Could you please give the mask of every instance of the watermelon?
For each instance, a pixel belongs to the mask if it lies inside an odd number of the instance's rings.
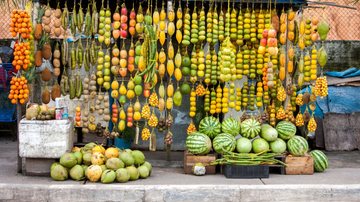
[[[250,139],[254,138],[259,134],[261,130],[261,126],[259,122],[256,120],[252,118],[248,119],[247,119],[241,123],[241,134],[243,137],[250,138]]]
[[[212,138],[216,137],[217,135],[221,133],[221,125],[218,119],[212,116],[207,116],[200,121],[199,126],[199,132],[200,132]]]
[[[269,142],[275,141],[277,139],[278,135],[278,134],[277,130],[270,125],[268,124],[264,124],[262,125],[261,126],[261,132],[260,136],[264,139]]]
[[[252,145],[253,152],[256,153],[267,152],[269,149],[269,144],[265,139],[261,138],[256,138],[258,139],[253,140]]]
[[[286,121],[281,121],[276,125],[276,129],[280,138],[284,140],[288,140],[293,137],[295,136],[296,132],[296,127],[292,122]]]
[[[214,138],[213,143],[213,147],[216,152],[221,154],[225,153],[225,151],[231,152],[235,150],[236,145],[236,141],[234,136],[230,134],[226,133],[222,133],[220,134]]]
[[[270,148],[273,153],[282,153],[286,151],[286,142],[280,138],[277,138],[275,141],[271,142],[270,143]]]
[[[237,138],[236,144],[236,148],[237,152],[242,153],[249,153],[252,149],[252,144],[250,140],[246,138],[239,138],[238,140]]]
[[[306,139],[300,136],[295,136],[288,140],[287,145],[288,150],[290,153],[291,154],[295,156],[304,156],[306,152],[307,152],[309,148],[308,143]]]
[[[317,172],[321,172],[325,171],[328,167],[328,159],[327,157],[322,151],[318,150],[314,150],[310,152],[310,154],[312,157],[314,161],[314,170]]]
[[[221,129],[223,133],[228,133],[234,136],[237,136],[240,132],[241,127],[240,122],[231,117],[229,117],[222,122],[221,127],[222,127]]]
[[[210,138],[206,135],[202,133],[198,132],[194,132],[187,136],[186,141],[186,147],[190,153],[194,154],[203,155],[208,154],[211,150],[211,142]]]

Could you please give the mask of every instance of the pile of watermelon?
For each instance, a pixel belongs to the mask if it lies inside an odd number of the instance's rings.
[[[267,153],[265,152],[280,153],[288,152],[294,156],[303,156],[308,154],[309,148],[307,140],[301,136],[296,135],[296,127],[292,122],[286,121],[281,121],[274,127],[268,124],[262,124],[255,119],[251,118],[247,119],[242,122],[231,117],[227,118],[220,122],[219,119],[211,116],[208,116],[200,121],[199,127],[199,131],[193,133],[188,136],[186,140],[186,147],[189,152],[196,155],[206,155],[212,150],[219,154],[223,154],[227,152],[250,153]],[[316,172],[322,172],[328,168],[328,159],[324,153],[319,150],[314,150],[309,153],[314,160],[314,168]]]

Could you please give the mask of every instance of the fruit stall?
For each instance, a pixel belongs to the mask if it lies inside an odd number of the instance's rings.
[[[19,145],[31,147],[29,128],[26,124],[38,125],[46,141],[61,143],[62,154],[54,153],[48,158],[61,160],[51,165],[50,176],[56,180],[64,180],[69,177],[75,180],[87,179],[109,183],[115,180],[122,182],[149,177],[152,168],[141,151],[184,151],[184,172],[200,175],[218,172],[217,167],[228,177],[266,177],[273,168],[283,174],[311,174],[315,171],[322,172],[329,166],[326,155],[320,150],[310,150],[308,139],[315,133],[317,126],[314,116],[316,100],[328,96],[327,81],[324,72],[328,56],[323,44],[330,29],[326,19],[306,18],[301,15],[306,6],[306,1],[219,1],[215,0],[171,1],[160,0],[134,1],[59,0],[55,1],[18,1],[18,8],[11,12],[10,31],[15,40],[13,67],[19,72],[12,78],[8,97],[13,104],[26,105],[26,116],[20,123],[21,136]],[[56,130],[48,135],[39,124],[69,129],[60,133]],[[41,155],[25,156],[26,150],[21,157],[46,158]],[[83,141],[90,137],[99,137],[92,141]]]

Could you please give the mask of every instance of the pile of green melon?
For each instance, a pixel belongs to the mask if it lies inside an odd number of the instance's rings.
[[[60,181],[70,179],[78,181],[87,179],[92,182],[96,182],[100,181],[103,183],[121,182],[122,183],[139,179],[144,179],[150,176],[152,170],[152,166],[149,162],[145,161],[145,156],[140,150],[131,150],[129,149],[123,150],[113,147],[106,149],[102,146],[94,143],[87,143],[83,148],[74,147],[71,152],[66,153],[62,155],[59,161],[52,164],[50,170],[50,175],[53,180]]]
[[[199,131],[193,133],[188,136],[186,140],[186,147],[189,152],[196,155],[206,155],[213,149],[216,153],[223,154],[227,152],[250,153],[262,153],[269,152],[282,154],[287,152],[294,156],[303,156],[308,154],[309,148],[307,140],[301,136],[296,135],[297,128],[292,122],[286,121],[281,121],[274,127],[268,124],[262,124],[255,119],[251,118],[247,119],[242,122],[231,117],[223,120],[222,123],[215,117],[208,116],[201,120],[199,126]],[[328,160],[325,154],[319,150],[314,150],[309,153],[313,158],[315,171],[322,172],[328,168]]]

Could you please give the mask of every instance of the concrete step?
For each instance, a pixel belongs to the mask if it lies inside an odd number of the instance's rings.
[[[226,201],[240,201],[244,202],[257,201],[276,201],[281,202],[290,201],[294,202],[301,201],[312,201],[316,202],[327,201],[359,201],[360,197],[360,185],[224,185],[138,185],[116,184],[107,185],[90,183],[85,185],[77,184],[55,184],[51,185],[39,184],[0,184],[0,201],[15,201],[20,202],[25,201],[29,202],[33,201],[40,202],[44,201],[51,202],[56,202],[60,201],[64,202],[71,201],[81,202],[86,201],[139,201],[160,202],[164,201],[179,202],[195,201],[199,202],[204,201],[215,201],[219,202]]]

